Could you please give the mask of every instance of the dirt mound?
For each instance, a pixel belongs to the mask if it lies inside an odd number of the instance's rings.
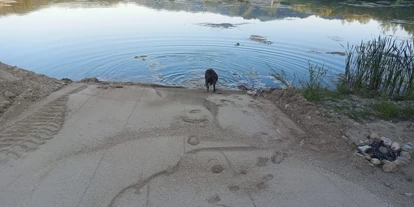
[[[52,92],[57,90],[64,86],[65,82],[42,75],[13,66],[8,65],[0,62],[0,126],[3,126],[5,121],[13,117],[17,116],[32,103],[40,100],[48,95]]]
[[[344,127],[338,122],[329,121],[320,110],[312,103],[306,100],[298,90],[292,89],[277,89],[270,92],[260,94],[260,96],[270,100],[294,121],[302,130],[306,131],[307,135],[308,135],[300,144],[314,151],[336,152],[342,148],[345,147],[349,148],[347,144],[341,139],[343,132],[342,133]]]

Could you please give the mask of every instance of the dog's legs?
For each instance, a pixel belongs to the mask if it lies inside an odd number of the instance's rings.
[[[209,86],[207,82],[205,84],[207,88],[207,92],[209,92]]]
[[[215,86],[215,82],[213,85],[213,92],[216,92]]]

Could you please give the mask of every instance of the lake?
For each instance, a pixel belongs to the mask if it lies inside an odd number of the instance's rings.
[[[202,88],[204,84],[204,71],[208,68],[214,68],[219,75],[220,87],[234,89],[241,85],[249,87],[272,87],[280,85],[271,76],[272,70],[279,72],[283,69],[292,81],[294,73],[299,77],[306,77],[308,63],[323,65],[330,69],[329,74],[332,77],[344,71],[345,63],[344,53],[346,44],[357,44],[364,40],[369,40],[380,35],[390,35],[402,40],[412,39],[414,35],[414,1],[349,1],[293,0],[289,1],[253,0],[216,0],[212,1],[196,0],[97,0],[91,1],[53,0],[0,0],[0,61],[52,77],[79,80],[85,77],[96,77],[102,80],[143,82],[185,86],[191,88]]]

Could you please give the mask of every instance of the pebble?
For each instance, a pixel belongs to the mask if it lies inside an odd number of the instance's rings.
[[[12,92],[8,91],[6,91],[4,95],[5,95],[6,98],[11,98],[15,97],[15,96]]]
[[[411,160],[411,154],[409,152],[403,151],[402,153],[401,151],[400,157],[405,158],[409,160]]]
[[[372,164],[377,165],[381,164],[381,161],[376,158],[372,158],[371,161]]]
[[[291,105],[287,104],[283,107],[286,109],[288,109],[290,106]]]
[[[409,142],[405,144],[402,148],[402,150],[407,152],[412,153],[414,145],[412,144],[414,143]]]
[[[387,162],[389,163],[384,164],[382,168],[383,172],[384,172],[388,173],[393,172],[396,170],[397,170],[398,166],[396,163],[392,162]]]
[[[392,145],[393,141],[390,139],[385,137],[381,137],[382,141],[383,141],[385,146],[390,147]]]
[[[382,141],[381,137],[377,134],[378,133],[372,132],[369,137],[370,139],[377,143],[380,143]]]
[[[372,147],[365,145],[363,146],[358,147],[358,149],[360,152],[364,152],[368,149]]]
[[[408,165],[408,163],[405,158],[397,157],[395,161],[393,162],[396,164],[400,167],[402,167]]]
[[[380,148],[379,146],[379,151],[384,154],[387,154],[388,153],[388,149],[386,147],[382,146]]]
[[[264,88],[263,91],[266,92],[270,92],[271,90],[271,88]]]
[[[225,169],[220,165],[214,165],[211,169],[212,172],[215,173],[220,173]]]
[[[359,140],[359,146],[364,146],[365,144],[365,142],[361,140]]]
[[[403,193],[408,197],[413,197],[414,194],[412,193]]]
[[[322,113],[319,111],[315,111],[315,113],[316,115],[320,115]]]
[[[188,142],[189,144],[195,146],[193,145],[198,145],[200,142],[196,137],[192,136],[188,139]]]
[[[391,151],[394,152],[399,152],[401,149],[401,147],[399,143],[395,142],[393,142],[391,146]]]
[[[364,144],[367,145],[372,145],[373,141],[370,139],[368,139],[364,141]]]

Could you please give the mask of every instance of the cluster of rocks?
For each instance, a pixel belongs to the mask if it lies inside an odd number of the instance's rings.
[[[358,153],[363,157],[369,161],[371,166],[375,166],[382,167],[383,172],[391,172],[395,171],[399,168],[408,165],[411,161],[411,155],[414,147],[413,143],[409,142],[405,144],[401,147],[400,143],[394,142],[390,139],[385,137],[380,137],[376,132],[372,132],[368,138],[368,139],[364,141],[360,141],[360,145],[358,148]]]

